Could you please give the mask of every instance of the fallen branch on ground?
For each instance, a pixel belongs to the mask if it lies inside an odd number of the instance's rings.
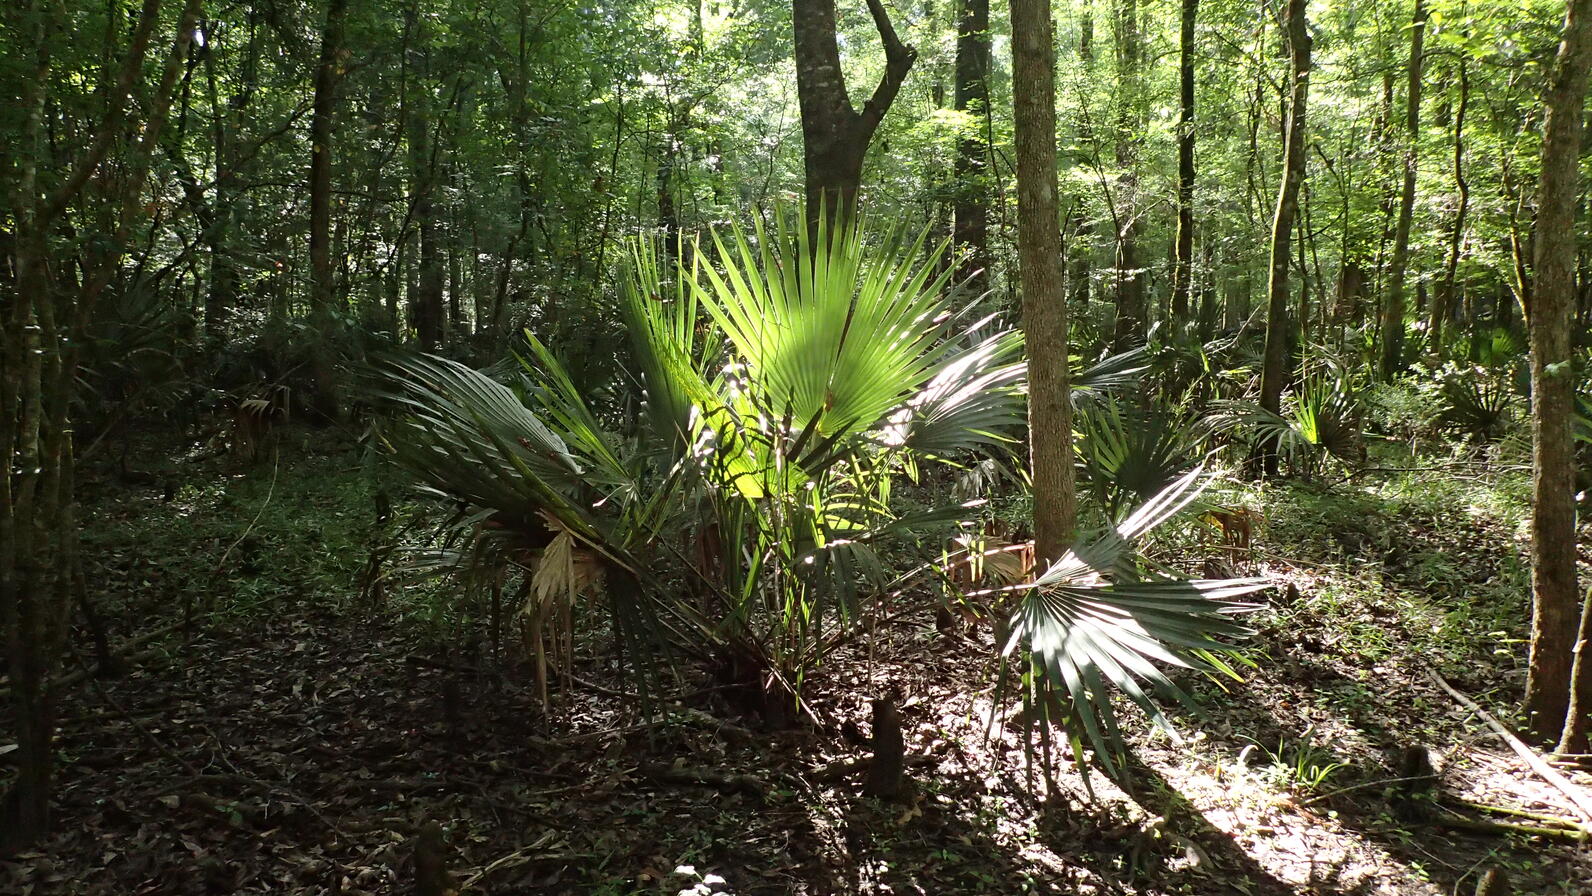
[[[805,776],[809,781],[816,783],[825,783],[838,780],[869,769],[871,760],[868,756],[838,760],[808,772]],[[910,767],[934,764],[939,761],[939,756],[927,754],[907,754],[903,760],[905,766]]]
[[[1529,746],[1513,734],[1493,716],[1473,701],[1454,688],[1436,671],[1427,668],[1427,673],[1431,680],[1463,706],[1475,713],[1517,753],[1537,775],[1565,795],[1582,815],[1585,822],[1592,823],[1592,798],[1580,787],[1566,778],[1551,766]]]
[[[659,783],[713,787],[726,792],[739,792],[761,798],[769,792],[770,788],[766,781],[751,775],[722,772],[714,769],[670,765],[659,762],[650,762],[641,764],[639,771],[646,777]]]
[[[1449,828],[1498,835],[1517,834],[1582,843],[1587,842],[1592,837],[1587,830],[1579,826],[1570,828],[1520,824],[1477,819],[1449,813],[1434,819],[1435,823]]]
[[[136,649],[151,641],[172,633],[183,627],[184,623],[179,621],[152,630],[130,638],[115,650],[114,654],[129,666],[149,658],[163,651],[164,647],[157,647],[129,655],[124,652]],[[83,682],[95,674],[94,670],[85,667],[81,667],[76,670],[59,675],[50,682],[51,690],[57,692],[67,687]],[[8,685],[0,685],[0,700],[9,698],[11,689]]]

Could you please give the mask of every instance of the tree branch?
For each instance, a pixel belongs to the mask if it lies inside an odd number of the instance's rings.
[[[867,4],[885,51],[886,67],[879,84],[859,115],[859,123],[865,138],[871,136],[891,106],[901,86],[916,60],[918,51],[900,40],[881,0],[867,0]]]
[[[39,218],[41,229],[45,229],[73,201],[106,156],[112,144],[120,136],[134,82],[141,75],[148,45],[160,16],[162,0],[144,0],[143,8],[129,44],[122,68],[106,100],[106,112],[89,150],[65,181],[54,191],[45,203]]]

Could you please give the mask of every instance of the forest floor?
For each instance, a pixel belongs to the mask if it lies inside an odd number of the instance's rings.
[[[605,655],[584,653],[545,711],[526,664],[494,655],[483,634],[470,649],[441,652],[438,632],[449,628],[437,592],[395,586],[379,597],[358,586],[374,547],[391,540],[393,524],[375,521],[372,467],[354,447],[331,448],[329,434],[289,431],[273,457],[248,466],[154,437],[141,440],[124,464],[83,471],[87,587],[119,645],[150,632],[122,677],[78,679],[61,706],[58,832],[37,850],[0,865],[0,892],[11,894],[412,893],[412,840],[426,821],[446,829],[445,862],[471,893],[688,894],[882,893],[1247,894],[1468,894],[1486,867],[1505,869],[1519,894],[1592,894],[1592,854],[1572,842],[1473,827],[1483,816],[1460,801],[1571,819],[1575,810],[1439,684],[1441,678],[1508,722],[1522,685],[1527,596],[1522,560],[1525,480],[1519,473],[1377,471],[1318,485],[1228,486],[1224,499],[1264,515],[1241,570],[1274,577],[1280,585],[1259,613],[1245,681],[1226,687],[1189,679],[1206,715],[1177,717],[1182,744],[1135,724],[1140,760],[1129,795],[1094,775],[1095,797],[1064,763],[1046,799],[1042,772],[1026,761],[1020,727],[992,704],[997,669],[988,631],[937,632],[930,612],[905,618],[818,672],[810,686],[815,721],[786,731],[762,731],[690,672],[671,712],[642,716]],[[900,692],[914,787],[901,804],[878,805],[833,763],[867,755],[868,697]],[[1429,748],[1440,776],[1435,799],[1400,802],[1400,757],[1411,747]],[[1193,541],[1163,558],[1196,569],[1221,550]],[[92,661],[81,637],[70,671]],[[1493,814],[1491,821],[1545,824]]]

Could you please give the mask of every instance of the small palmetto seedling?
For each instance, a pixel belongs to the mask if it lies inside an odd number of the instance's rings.
[[[1279,742],[1276,751],[1265,750],[1271,761],[1271,772],[1283,785],[1293,789],[1313,792],[1320,791],[1336,773],[1345,768],[1345,764],[1335,760],[1330,752],[1318,745],[1314,739],[1314,726],[1306,729],[1291,747],[1286,741]]]
[[[1514,397],[1506,384],[1490,376],[1486,370],[1478,369],[1455,371],[1444,377],[1439,387],[1440,406],[1434,420],[1439,427],[1460,433],[1480,441],[1491,442],[1502,436],[1511,423]]]
[[[1362,399],[1350,376],[1337,364],[1324,363],[1303,376],[1297,386],[1286,396],[1280,413],[1273,413],[1249,399],[1212,402],[1214,414],[1205,420],[1204,429],[1207,434],[1237,433],[1252,453],[1259,446],[1268,446],[1287,462],[1294,471],[1308,477],[1319,474],[1330,458],[1350,464],[1360,461],[1364,445],[1361,427]]]

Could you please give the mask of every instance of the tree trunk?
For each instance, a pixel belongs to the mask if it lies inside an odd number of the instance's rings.
[[[1582,602],[1580,627],[1574,644],[1569,704],[1566,713],[1566,718],[1557,749],[1558,753],[1568,755],[1586,755],[1592,748],[1592,589],[1589,589]]]
[[[1575,480],[1573,445],[1574,378],[1571,371],[1571,328],[1575,296],[1576,238],[1574,228],[1579,186],[1578,162],[1582,139],[1582,120],[1592,54],[1592,0],[1570,0],[1562,40],[1544,100],[1546,108],[1531,287],[1526,312],[1529,331],[1533,446],[1533,534],[1531,547],[1533,608],[1528,684],[1525,703],[1528,731],[1543,744],[1561,735],[1565,727],[1580,598],[1577,586]]]
[[[1068,359],[1069,354],[1067,308],[1062,275],[1055,126],[1055,85],[1050,0],[1012,0],[1011,9],[1014,92],[1014,122],[1018,201],[1018,242],[1023,324],[1028,354],[1030,463],[1032,468],[1036,563],[1042,568],[1062,556],[1072,539],[1075,522],[1075,503]]]
[[[1415,195],[1419,146],[1419,116],[1421,99],[1424,37],[1427,15],[1423,0],[1416,0],[1410,31],[1406,121],[1406,144],[1403,157],[1403,178],[1386,297],[1383,305],[1380,329],[1381,356],[1380,372],[1383,379],[1390,379],[1403,370],[1406,300],[1406,279]]]
[[[1176,323],[1182,323],[1188,315],[1191,290],[1194,222],[1193,203],[1196,176],[1195,159],[1195,36],[1198,0],[1183,0],[1180,37],[1180,111],[1178,129],[1178,159],[1177,228],[1175,240],[1171,311]]]
[[[881,0],[868,0],[868,6],[885,51],[886,63],[880,82],[860,112],[852,107],[842,69],[838,47],[834,0],[792,0],[794,40],[798,95],[804,143],[807,214],[810,225],[816,225],[822,209],[832,225],[848,218],[855,209],[863,164],[869,143],[916,59],[916,51],[899,40]]]
[[[1284,149],[1284,169],[1272,226],[1267,294],[1268,316],[1261,381],[1260,404],[1266,410],[1279,414],[1286,373],[1288,346],[1290,336],[1288,280],[1292,231],[1298,208],[1298,199],[1305,172],[1306,115],[1312,41],[1307,26],[1305,0],[1289,0],[1286,9],[1285,26],[1290,57],[1290,97]],[[1276,445],[1261,445],[1260,460],[1268,476],[1279,472]]]
[[[445,317],[444,296],[444,269],[435,201],[437,173],[437,149],[433,144],[434,113],[429,75],[429,52],[423,35],[418,41],[422,46],[415,55],[414,95],[408,106],[411,111],[409,142],[411,170],[412,210],[419,236],[418,277],[413,304],[413,320],[421,351],[433,352],[442,344]]]
[[[315,76],[311,118],[310,223],[309,249],[311,272],[310,320],[317,331],[311,365],[321,411],[334,419],[341,416],[340,401],[330,340],[335,317],[331,239],[332,181],[332,139],[334,131],[337,87],[341,79],[345,51],[343,35],[349,0],[329,0]]]
[[[1118,104],[1115,161],[1122,174],[1120,180],[1118,226],[1114,264],[1117,312],[1113,343],[1118,351],[1143,342],[1147,331],[1146,280],[1138,250],[1140,230],[1138,148],[1146,123],[1143,83],[1143,43],[1138,21],[1137,0],[1118,0],[1115,24]]]
[[[975,295],[988,291],[988,219],[987,149],[983,138],[966,137],[960,142],[954,172],[956,183],[953,216],[953,245],[958,265],[957,281],[969,281]],[[957,0],[957,29],[954,98],[955,108],[983,122],[988,120],[990,55],[989,0]]]
[[[1449,237],[1448,255],[1442,279],[1435,293],[1431,309],[1429,330],[1431,351],[1440,359],[1446,357],[1444,339],[1446,326],[1453,313],[1456,292],[1457,274],[1469,204],[1469,185],[1464,168],[1465,145],[1464,131],[1469,99],[1468,70],[1466,60],[1462,57],[1457,61],[1458,71],[1459,98],[1454,120],[1454,176],[1458,194],[1456,211]]]

